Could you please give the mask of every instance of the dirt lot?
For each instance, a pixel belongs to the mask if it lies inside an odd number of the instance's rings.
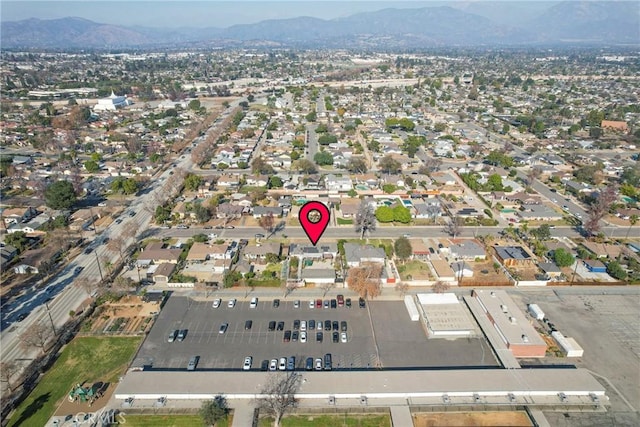
[[[159,304],[148,302],[143,302],[138,296],[127,296],[117,302],[106,303],[100,312],[95,315],[90,324],[90,327],[87,332],[91,334],[101,334],[106,333],[115,334],[134,335],[143,332],[151,327],[152,323],[151,321],[155,313],[159,312]]]
[[[511,411],[481,412],[475,412],[427,413],[413,414],[414,427],[427,427],[438,426],[442,427],[463,426],[493,426],[528,427],[533,425],[525,412]]]
[[[469,262],[468,264],[472,266],[474,273],[472,278],[462,280],[462,286],[476,286],[484,284],[494,286],[508,286],[511,284],[501,269],[495,270],[492,261],[485,261],[483,262]]]

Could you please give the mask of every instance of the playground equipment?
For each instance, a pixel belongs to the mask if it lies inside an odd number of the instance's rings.
[[[94,387],[82,387],[79,383],[69,392],[68,398],[70,402],[76,402],[83,403],[87,402],[91,405],[98,397],[94,390]]]

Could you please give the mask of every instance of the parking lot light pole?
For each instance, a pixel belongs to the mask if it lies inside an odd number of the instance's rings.
[[[57,335],[56,329],[53,321],[47,301],[45,301],[45,305],[48,316],[50,320],[54,336]]]
[[[98,268],[99,269],[99,273],[101,278],[101,282],[104,282],[104,277],[100,266],[100,262],[98,256],[97,251],[98,250],[94,251]]]

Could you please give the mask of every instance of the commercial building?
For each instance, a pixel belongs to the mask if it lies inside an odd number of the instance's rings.
[[[447,293],[441,294],[433,293],[431,294],[418,294],[417,297],[424,316],[429,337],[433,338],[438,337],[442,338],[465,337],[472,335],[475,329],[470,317],[465,307],[458,299],[454,293]]]
[[[478,290],[474,290],[472,294],[482,308],[485,314],[489,319],[502,340],[515,357],[525,358],[536,357],[544,357],[547,349],[547,345],[527,319],[523,313],[505,291],[499,290],[490,291]]]

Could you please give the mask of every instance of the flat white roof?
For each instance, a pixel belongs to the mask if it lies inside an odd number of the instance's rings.
[[[418,294],[417,296],[427,321],[428,327],[434,336],[453,335],[453,336],[468,335],[476,328],[465,306],[461,304],[457,297],[454,293],[446,293],[440,294],[435,293],[431,294]]]
[[[545,342],[529,322],[522,311],[505,291],[501,290],[495,290],[487,291],[474,289],[473,294],[476,299],[491,319],[496,329],[509,346],[514,345],[524,346],[531,345],[539,346],[541,345],[546,346]]]

